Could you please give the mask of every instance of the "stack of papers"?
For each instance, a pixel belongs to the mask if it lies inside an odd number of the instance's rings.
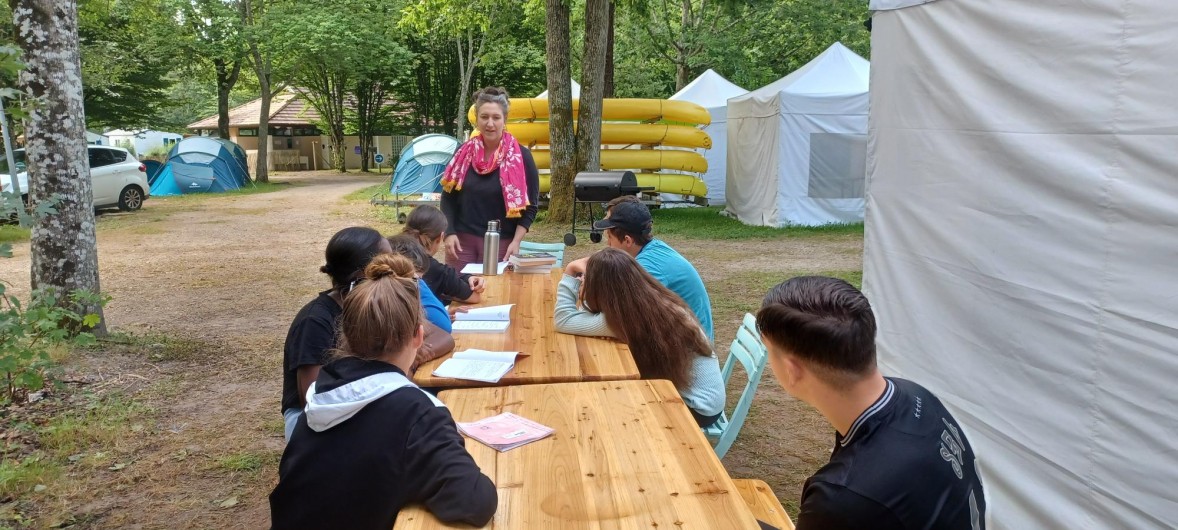
[[[468,436],[501,452],[515,448],[549,436],[553,433],[553,429],[511,413],[503,413],[471,423],[457,423],[459,430]]]
[[[518,254],[510,256],[509,261],[517,273],[541,273],[546,274],[555,266],[557,259],[555,255],[543,252],[522,252]]]
[[[452,326],[452,332],[470,332],[493,333],[506,331],[510,324],[510,312],[514,304],[471,308],[465,312],[456,313],[454,322]]]
[[[470,263],[463,267],[460,272],[464,274],[474,274],[479,275],[484,274],[483,269],[483,265],[480,263]],[[497,274],[503,274],[509,264],[507,261],[498,263],[497,270]]]
[[[436,377],[440,377],[478,381],[490,383],[498,383],[502,376],[513,368],[517,356],[526,355],[519,352],[498,352],[474,349],[457,352],[450,358],[442,362],[431,374]]]

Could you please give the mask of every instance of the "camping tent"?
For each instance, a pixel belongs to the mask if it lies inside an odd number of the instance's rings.
[[[581,87],[576,81],[570,79],[571,87],[571,97],[574,99],[578,99],[580,95]],[[548,99],[548,91],[547,89],[535,97],[539,99]]]
[[[437,192],[441,192],[440,177],[459,145],[458,139],[442,134],[428,134],[417,137],[404,147],[400,154],[399,160],[390,182],[390,193],[406,195]]]
[[[151,195],[157,196],[178,195],[183,193],[206,192],[221,192],[241,188],[250,182],[248,174],[245,151],[239,146],[229,140],[207,137],[192,137],[181,141],[170,151],[168,159],[151,184]]]
[[[747,224],[776,226],[793,225],[811,226],[838,223],[860,222],[863,218],[869,63],[840,43],[836,43],[796,71],[764,87],[728,100],[727,211]]]
[[[880,364],[885,373],[913,379],[938,394],[965,428],[978,458],[993,528],[1178,528],[1178,453],[1174,442],[1178,429],[1178,273],[1178,109],[1172,92],[1177,85],[1178,12],[1172,0],[1092,0],[1060,6],[1013,0],[873,0],[871,123],[864,268],[864,284],[878,317]]]
[[[721,205],[725,203],[727,135],[727,99],[747,93],[746,90],[730,82],[712,69],[709,69],[668,99],[693,102],[705,107],[711,116],[711,124],[703,128],[712,139],[712,148],[704,152],[708,163],[708,172],[702,176],[708,188],[707,200],[710,205]]]

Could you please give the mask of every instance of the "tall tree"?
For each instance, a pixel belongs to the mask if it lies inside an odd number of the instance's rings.
[[[242,30],[241,4],[239,0],[187,0],[182,3],[181,16],[190,31],[190,51],[195,58],[205,58],[212,67],[216,77],[218,112],[218,137],[229,139],[229,101],[230,95],[239,78],[246,51]]]
[[[548,58],[547,80],[550,115],[549,119],[550,139],[550,195],[548,219],[554,222],[567,222],[572,220],[574,196],[573,181],[576,170],[576,152],[571,93],[570,18],[569,0],[546,0],[546,50]]]
[[[486,0],[473,3],[465,0],[422,0],[408,4],[404,9],[400,25],[421,32],[441,33],[453,40],[457,51],[459,79],[455,116],[456,129],[460,135],[467,125],[467,114],[470,104],[471,84],[476,69],[487,52],[494,44],[495,40],[509,29],[512,17],[518,10],[518,5],[511,0]]]
[[[259,120],[257,138],[257,159],[254,177],[256,182],[268,182],[269,156],[270,141],[269,136],[269,121],[272,99],[282,87],[275,91],[273,57],[269,43],[263,40],[268,31],[262,26],[270,21],[264,16],[267,0],[240,0],[243,28],[249,54],[249,61],[253,68],[258,81],[260,100]]]
[[[17,44],[23,49],[26,68],[19,76],[19,83],[29,98],[37,101],[27,121],[26,140],[31,202],[36,203],[51,197],[57,198],[56,212],[34,223],[31,238],[31,284],[34,290],[53,289],[60,293],[83,290],[95,293],[100,292],[95,224],[85,133],[85,117],[78,35],[77,4],[71,0],[10,0]],[[101,305],[84,309],[101,317],[95,332],[105,333]]]
[[[609,0],[585,0],[585,25],[584,48],[582,63],[582,87],[579,101],[578,122],[576,133],[576,171],[595,171],[600,169],[600,156],[602,109],[605,86],[605,75],[608,40],[607,35],[609,27]]]

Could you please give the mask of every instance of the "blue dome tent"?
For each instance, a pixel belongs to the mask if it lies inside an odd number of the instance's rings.
[[[157,174],[151,185],[151,196],[163,196],[207,192],[222,192],[238,189],[250,183],[245,152],[240,146],[228,140],[206,137],[193,137],[182,140],[170,151],[167,161]]]
[[[400,196],[424,193],[441,192],[440,177],[447,164],[453,156],[459,145],[458,139],[442,134],[427,134],[415,138],[402,150],[390,184],[390,192]]]

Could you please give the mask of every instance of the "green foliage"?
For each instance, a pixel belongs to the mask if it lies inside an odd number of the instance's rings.
[[[19,459],[6,459],[0,460],[0,499],[9,499],[28,492],[38,485],[52,483],[62,474],[62,468],[40,455],[32,455]]]
[[[0,280],[0,376],[4,376],[4,388],[0,389],[0,401],[21,401],[32,391],[41,389],[52,367],[50,352],[54,346],[69,344],[83,346],[94,342],[94,335],[81,330],[90,330],[100,322],[97,313],[80,314],[70,308],[104,306],[109,298],[78,290],[64,300],[53,288],[34,291],[27,306],[16,296],[7,293],[7,285]]]
[[[98,314],[76,312],[74,308],[103,307],[110,298],[102,295],[80,291],[64,296],[52,289],[40,289],[33,292],[27,304],[18,297],[8,293],[8,284],[0,279],[0,377],[4,378],[3,386],[0,390],[0,401],[18,401],[24,399],[28,392],[41,389],[52,366],[50,354],[52,348],[64,344],[85,345],[93,342],[95,337],[86,331],[94,328],[99,322]],[[0,195],[0,218],[16,217],[21,228],[30,226],[36,219],[56,212],[55,205],[60,201],[56,196],[41,202],[29,211],[18,196],[7,192]],[[0,257],[12,257],[11,244],[0,242]]]

